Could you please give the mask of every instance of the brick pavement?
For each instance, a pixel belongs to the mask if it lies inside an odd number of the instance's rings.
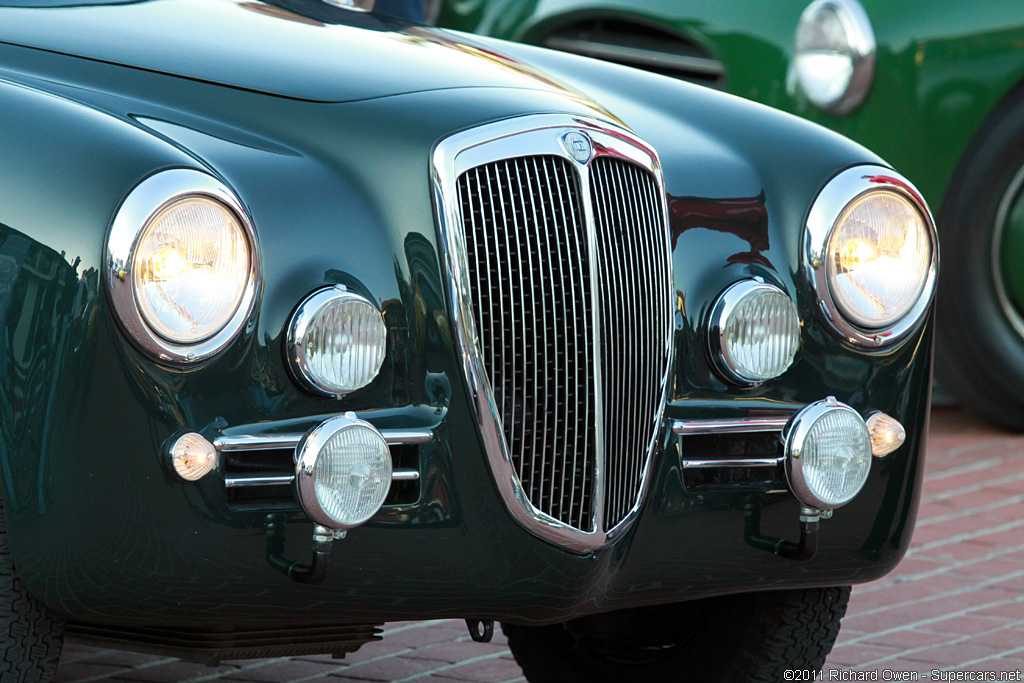
[[[1014,436],[981,423],[957,409],[940,408],[933,415],[922,504],[911,550],[896,572],[876,582],[856,587],[839,640],[826,664],[826,670],[929,672],[933,670],[1013,671],[1024,669],[1024,436]],[[169,683],[199,683],[205,681],[268,683],[375,681],[439,683],[446,681],[493,683],[523,680],[500,632],[490,644],[471,643],[462,621],[388,624],[383,642],[374,643],[338,662],[326,657],[281,658],[228,663],[215,668],[164,658],[68,645],[57,677],[59,683],[103,681]]]

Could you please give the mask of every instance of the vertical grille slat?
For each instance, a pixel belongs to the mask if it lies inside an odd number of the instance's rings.
[[[603,409],[606,438],[605,459],[609,474],[603,523],[606,528],[612,528],[627,517],[638,500],[646,458],[658,419],[657,409],[661,399],[660,381],[650,368],[664,368],[667,344],[664,340],[670,316],[667,305],[657,305],[658,299],[669,295],[665,288],[669,279],[663,259],[654,256],[664,253],[664,229],[657,197],[655,179],[630,162],[610,157],[598,157],[591,164],[591,197],[594,208],[602,282],[599,328],[602,332]]]
[[[478,332],[478,354],[483,362],[509,458],[523,492],[534,508],[566,525],[585,532],[608,531],[625,520],[641,498],[645,468],[658,426],[667,366],[671,315],[665,229],[658,181],[649,170],[624,159],[600,154],[584,168],[559,155],[535,155],[501,159],[471,168],[456,179],[465,237],[470,302]]]

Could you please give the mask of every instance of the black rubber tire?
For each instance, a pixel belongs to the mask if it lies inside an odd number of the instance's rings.
[[[6,519],[0,506],[0,680],[4,683],[50,683],[57,671],[62,650],[64,622],[29,594],[14,567],[6,532]]]
[[[631,624],[634,644],[584,634],[575,622],[543,627],[530,627],[502,624],[510,648],[529,683],[613,683],[639,681],[646,683],[779,683],[787,670],[820,671],[837,637],[850,595],[850,587],[765,592],[712,598],[676,606],[680,617],[677,622],[690,621],[689,630],[671,645],[642,646],[645,637],[655,643],[664,633],[664,626],[673,622],[661,607],[662,618],[647,620],[644,610],[616,613],[616,617]],[[660,630],[642,634],[644,624]]]
[[[999,300],[992,258],[994,230],[998,208],[1011,183],[1024,162],[1024,92],[1020,91],[996,109],[974,139],[949,187],[937,221],[941,247],[941,274],[938,287],[935,373],[941,387],[968,409],[991,422],[1016,431],[1024,431],[1024,336],[1014,327]]]

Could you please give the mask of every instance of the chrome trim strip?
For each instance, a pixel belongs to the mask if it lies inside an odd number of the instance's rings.
[[[294,482],[296,476],[292,475],[269,476],[265,475],[231,477],[225,479],[225,488],[232,488],[289,485]],[[421,478],[419,471],[411,468],[395,468],[392,472],[392,482],[411,481],[417,481]]]
[[[289,475],[272,476],[262,475],[251,476],[225,477],[224,483],[226,488],[255,487],[285,485],[290,485],[294,480],[294,474]]]
[[[682,460],[683,469],[739,468],[746,467],[775,467],[784,462],[784,457],[778,457],[776,458],[753,458],[745,459],[741,458],[731,459],[707,460]]]
[[[597,239],[588,163],[583,165],[569,154],[561,140],[569,133],[584,133],[601,155],[617,156],[633,162],[652,173],[662,194],[657,199],[663,226],[668,226],[668,211],[660,162],[655,151],[631,132],[611,122],[589,117],[558,114],[520,116],[471,129],[442,140],[433,151],[432,168],[435,207],[439,226],[452,322],[470,400],[501,499],[514,519],[529,532],[575,552],[588,553],[607,544],[628,527],[636,517],[649,488],[648,476],[657,442],[657,433],[644,463],[641,488],[630,511],[612,531],[603,529],[605,499],[604,480],[606,467],[602,434],[604,402],[600,383],[598,279],[592,285],[592,320],[595,349],[595,389],[598,409],[594,420],[597,457],[593,530],[585,531],[569,526],[534,507],[519,480],[501,428],[499,409],[495,402],[479,347],[479,336],[475,326],[465,237],[458,199],[457,180],[463,172],[488,163],[522,156],[551,155],[563,157],[578,165],[591,260],[591,278],[599,278],[596,261]],[[667,333],[668,359],[661,381],[658,416],[662,414],[666,405],[673,341],[671,326]],[[669,311],[674,309],[669,231],[664,229],[665,255],[669,288]]]
[[[213,443],[218,452],[257,450],[289,449],[297,447],[304,434],[283,434],[281,435],[261,435],[257,436],[247,435],[220,436],[214,439]],[[433,432],[429,430],[421,430],[381,429],[380,432],[389,446],[408,445],[418,445],[432,442],[434,438]]]
[[[420,473],[418,470],[411,468],[395,468],[392,473],[392,482],[401,481],[418,481],[420,478]]]
[[[672,427],[674,433],[680,436],[767,432],[781,432],[789,421],[790,417],[737,418],[710,420],[676,420]]]
[[[811,206],[803,239],[803,271],[815,292],[817,300],[815,308],[828,329],[851,346],[870,349],[893,345],[903,340],[920,326],[935,293],[938,264],[938,240],[934,221],[925,201],[913,185],[902,176],[889,168],[875,165],[863,165],[847,169],[831,179],[822,189]],[[931,237],[931,262],[921,291],[916,302],[906,314],[892,325],[876,329],[861,328],[846,320],[833,300],[828,275],[828,244],[838,219],[849,204],[860,196],[872,192],[894,192],[908,199],[920,213]]]
[[[562,37],[554,37],[546,40],[543,45],[548,48],[616,62],[623,61],[650,69],[675,69],[705,76],[722,77],[725,73],[724,66],[718,61],[713,59],[672,54],[658,51]]]
[[[258,450],[291,449],[295,448],[302,438],[302,434],[288,434],[284,435],[275,435],[253,436],[249,435],[233,436],[221,436],[214,439],[213,443],[218,452]]]
[[[105,242],[104,265],[106,290],[115,313],[128,338],[145,353],[158,361],[183,364],[201,361],[223,350],[243,328],[253,309],[259,286],[260,258],[255,232],[246,212],[239,200],[222,182],[204,172],[185,167],[161,171],[147,177],[132,188],[116,212]],[[212,199],[226,208],[235,216],[246,235],[250,250],[250,269],[248,279],[237,308],[226,324],[209,338],[192,344],[175,343],[162,338],[146,324],[136,304],[132,272],[138,240],[154,216],[171,203],[190,196]]]

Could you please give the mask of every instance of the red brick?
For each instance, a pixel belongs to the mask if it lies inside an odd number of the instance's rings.
[[[929,623],[925,628],[931,631],[940,633],[964,635],[978,634],[1005,627],[1006,621],[996,618],[967,615],[963,615],[936,622]]]
[[[105,675],[109,676],[121,672],[131,670],[121,667],[102,665],[96,665],[85,662],[76,662],[69,665],[60,667],[54,679],[54,683],[73,683],[80,680],[103,676]]]
[[[865,643],[908,650],[938,645],[954,639],[951,634],[911,629],[905,629],[867,639]]]
[[[965,642],[955,644],[946,644],[919,651],[906,653],[903,658],[913,661],[918,661],[929,664],[933,664],[940,667],[959,666],[980,659],[1000,654],[998,650]]]
[[[483,683],[491,683],[513,679],[522,675],[522,671],[514,661],[502,658],[496,658],[476,662],[444,671],[442,675],[465,681],[473,681]]]
[[[366,681],[392,681],[423,674],[427,674],[443,666],[438,662],[423,660],[408,659],[404,657],[389,657],[346,667],[330,675],[325,681],[332,682],[338,677]]]
[[[862,643],[858,643],[853,645],[845,646],[838,644],[834,647],[826,662],[833,666],[842,667],[857,666],[896,655],[900,655],[900,649],[896,648],[876,645],[870,645]]]
[[[434,660],[449,663],[454,663],[500,651],[507,652],[507,644],[495,642],[489,643],[478,643],[470,641],[444,643],[422,648],[418,648],[404,656],[419,659]]]
[[[272,662],[263,666],[253,667],[244,664],[242,670],[222,676],[224,681],[245,681],[249,683],[282,683],[312,676],[325,676],[330,673],[343,671],[345,666],[340,664],[340,660],[333,663],[312,662],[293,659],[283,662]]]

